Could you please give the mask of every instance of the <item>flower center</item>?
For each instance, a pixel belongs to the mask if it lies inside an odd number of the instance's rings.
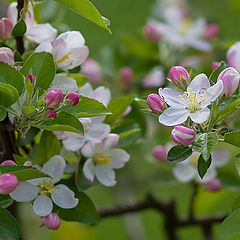
[[[190,18],[186,18],[185,20],[181,22],[179,30],[179,33],[182,35],[186,34],[186,33],[190,27],[192,23],[192,20]]]
[[[199,154],[194,153],[196,154],[193,153],[190,158],[190,162],[193,166],[197,167],[198,165]]]
[[[70,51],[69,53],[63,56],[62,58],[57,61],[57,63],[62,63],[66,61],[67,60],[69,60],[69,55],[70,57],[71,53]]]
[[[54,189],[56,189],[56,186],[55,188],[52,180],[48,181],[50,180],[46,180],[42,179],[42,180],[38,182],[38,185],[40,189],[39,188],[39,193],[40,195],[45,194],[51,194]]]
[[[105,166],[106,168],[109,164],[110,159],[111,155],[107,154],[97,154],[99,153],[95,154],[93,157],[93,160],[95,164],[105,164]]]
[[[190,90],[189,88],[190,93],[184,92],[184,94],[183,95],[179,95],[180,98],[188,104],[187,110],[191,111],[190,112],[190,113],[194,113],[202,109],[200,105],[206,101],[206,98],[203,97],[203,93],[205,92],[199,92],[198,94],[190,88]]]

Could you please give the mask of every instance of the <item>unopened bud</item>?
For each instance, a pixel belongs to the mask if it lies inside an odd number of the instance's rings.
[[[132,83],[134,79],[134,74],[133,70],[129,67],[124,67],[120,69],[119,73],[119,77],[122,83],[126,84],[127,85]]]
[[[61,223],[60,219],[58,215],[54,213],[52,213],[44,217],[43,218],[43,222],[42,222],[47,228],[52,230],[56,230],[60,227],[60,223]]]
[[[167,159],[168,151],[166,147],[159,145],[155,147],[152,150],[152,154],[157,161],[162,162],[167,162]]]
[[[27,76],[33,85],[35,78],[35,76],[33,74],[29,73]]]
[[[204,33],[204,38],[208,40],[213,40],[218,36],[219,32],[219,26],[216,24],[210,24],[206,26]]]
[[[45,97],[46,105],[49,107],[53,108],[58,106],[61,102],[63,98],[62,90],[54,88],[56,89],[53,89],[47,93]]]
[[[143,31],[143,32],[147,39],[151,42],[158,42],[160,40],[161,36],[160,31],[159,33],[158,27],[156,23],[157,22],[151,21],[150,21],[144,26]]]
[[[79,99],[79,95],[76,93],[72,92],[68,94],[67,95],[65,98],[64,102],[68,104],[66,105],[75,106],[77,103],[78,105]]]
[[[0,50],[0,62],[4,62],[12,66],[13,66],[15,62],[14,61],[14,54],[10,48],[5,47],[1,47]]]
[[[229,65],[229,66],[234,67],[239,73],[240,71],[240,42],[237,42],[229,48],[227,52],[227,61]]]
[[[48,109],[47,112],[47,118],[51,119],[55,119],[57,116],[57,112],[53,109]]]
[[[184,67],[180,66],[175,66],[170,69],[170,78],[173,83],[174,84],[178,87],[182,89],[186,89],[189,83],[189,75],[187,71]]]
[[[0,178],[0,193],[3,194],[8,194],[15,190],[15,189],[18,185],[19,183],[17,177],[15,175],[8,173],[1,175]]]
[[[10,160],[7,160],[3,161],[0,165],[9,165],[16,166],[17,165],[14,161]]]
[[[212,66],[211,70],[212,72],[216,69],[221,65],[219,62],[214,61],[212,62]]]
[[[153,112],[157,114],[163,111],[164,109],[164,100],[157,94],[152,94],[148,95],[148,96],[147,100],[146,100],[149,107]]]
[[[0,18],[0,39],[3,39],[11,36],[11,32],[12,32],[13,25],[10,19],[6,18],[2,18],[1,20]]]
[[[100,65],[94,60],[90,58],[89,57],[86,61],[85,60],[81,66],[81,74],[88,77],[91,83],[92,82],[96,82],[100,81],[102,77]]]
[[[222,186],[221,182],[220,180],[216,178],[217,179],[213,179],[209,181],[203,183],[204,188],[209,191],[214,192],[221,190]]]
[[[182,145],[186,145],[186,146],[190,145],[193,141],[195,137],[195,131],[189,128],[182,126],[175,126],[171,133],[171,139],[176,143]]]

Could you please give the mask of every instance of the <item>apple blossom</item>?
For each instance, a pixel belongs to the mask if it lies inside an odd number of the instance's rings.
[[[212,192],[216,192],[220,190],[221,190],[222,186],[221,181],[219,179],[215,178],[216,179],[213,179],[209,181],[204,182],[203,185],[205,189]]]
[[[134,81],[134,73],[132,69],[133,68],[127,67],[122,67],[119,72],[119,77],[122,83],[127,84],[125,85],[130,84]]]
[[[14,191],[18,185],[19,183],[17,177],[15,175],[8,173],[6,173],[0,176],[0,194],[8,194]]]
[[[74,105],[78,104],[79,100],[79,96],[78,93],[70,92],[72,93],[68,93],[65,98],[64,101],[66,104],[69,103],[71,107],[72,106],[76,106]]]
[[[219,62],[213,61],[212,64],[211,70],[212,72],[216,69],[221,65]]]
[[[216,24],[210,24],[208,25],[207,25],[204,31],[203,35],[205,39],[209,40],[213,40],[218,36],[219,32],[219,26]]]
[[[3,39],[11,36],[11,34],[13,26],[11,20],[7,18],[3,18],[1,19],[0,20],[0,39]]]
[[[152,150],[152,154],[157,161],[162,162],[167,162],[167,159],[168,151],[167,147],[159,145],[157,146],[155,146]]]
[[[221,96],[223,96],[227,98],[231,97],[236,91],[239,85],[239,83],[240,75],[236,69],[232,67],[227,67],[229,68],[224,69],[219,75],[217,80],[219,81],[220,79],[223,83],[223,91]]]
[[[55,119],[57,117],[57,113],[56,110],[52,109],[48,109],[46,113],[47,114],[47,118],[51,119]]]
[[[16,166],[17,164],[12,160],[6,160],[4,161],[0,164],[1,165],[7,165]]]
[[[96,177],[100,183],[106,186],[112,186],[116,184],[114,169],[122,168],[129,159],[129,156],[127,152],[121,149],[113,148],[117,143],[120,137],[116,134],[109,134],[99,143],[94,143],[90,141],[86,143],[83,147],[81,151],[83,155],[87,158],[86,162],[84,163],[83,172],[85,177],[92,183],[95,177]]]
[[[148,94],[147,100],[146,100],[149,107],[152,111],[152,112],[157,113],[159,113],[163,111],[164,109],[164,101],[159,95],[155,94],[150,94],[149,96]]]
[[[223,89],[223,84],[221,80],[217,81],[217,83],[211,87],[208,79],[205,74],[199,74],[193,79],[188,87],[187,86],[187,91],[183,93],[178,91],[167,88],[159,89],[159,94],[170,107],[163,111],[159,118],[159,122],[164,125],[169,126],[175,126],[180,124],[186,121],[189,116],[193,122],[198,123],[202,123],[208,120],[210,113],[210,111],[207,106],[217,99],[222,93]]]
[[[52,211],[53,207],[53,202],[57,205],[62,208],[68,209],[73,208],[78,204],[79,200],[74,197],[74,192],[65,185],[61,184],[56,185],[56,183],[60,181],[64,173],[64,170],[66,166],[65,160],[60,155],[56,155],[43,165],[42,172],[43,172],[51,176],[53,178],[41,178],[29,180],[21,183],[19,185],[10,195],[15,201],[20,202],[28,202],[34,200],[33,205],[33,209],[36,214],[40,216],[45,216],[49,215]]]
[[[157,66],[158,67],[155,67],[146,75],[141,84],[143,88],[156,88],[162,86],[165,82],[164,77],[164,73],[162,68]]]
[[[0,62],[4,62],[8,64],[13,66],[15,62],[14,61],[14,55],[13,51],[9,48],[5,47],[1,47],[0,50]]]
[[[156,42],[160,40],[161,36],[155,23],[155,22],[150,20],[150,22],[149,20],[145,26],[144,25],[143,32],[147,39],[151,42]]]
[[[43,219],[42,223],[49,229],[53,230],[57,230],[60,226],[61,221],[59,217],[56,213],[52,213],[48,215],[43,217]]]
[[[190,79],[189,80],[189,75],[187,71],[184,67],[179,66],[175,66],[170,69],[170,78],[173,84],[175,84],[178,88],[182,89],[186,89],[187,85],[188,86]]]
[[[58,107],[61,102],[63,98],[62,90],[54,88],[56,89],[53,89],[47,93],[45,97],[46,105],[51,108]]]
[[[195,137],[195,131],[189,128],[182,126],[175,126],[172,131],[171,134],[171,139],[177,144],[189,146],[193,141]]]
[[[86,59],[89,53],[88,47],[86,46],[85,45],[85,40],[79,31],[69,31],[64,33],[63,33],[57,37],[57,39],[52,43],[49,41],[44,42],[37,47],[35,51],[36,52],[48,52],[52,53],[53,56],[56,63],[57,67],[64,69],[72,69],[78,66],[83,63]]]
[[[240,71],[240,42],[237,42],[234,44],[228,49],[227,54],[227,61],[229,65],[229,66],[234,67],[239,73]]]
[[[82,63],[81,68],[81,74],[89,78],[90,82],[94,82],[93,83],[100,81],[102,77],[101,70],[101,68],[97,61],[93,60],[95,59],[88,58]]]

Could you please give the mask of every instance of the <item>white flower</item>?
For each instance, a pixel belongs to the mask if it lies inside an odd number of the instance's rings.
[[[212,161],[211,165],[207,171],[207,172],[203,178],[204,179],[201,179],[198,173],[197,168],[198,161],[200,154],[201,153],[195,152],[187,159],[177,164],[177,166],[173,168],[173,174],[177,180],[178,179],[181,182],[188,182],[195,179],[196,181],[201,182],[207,182],[211,180],[216,178],[217,175],[216,168],[220,167],[226,164],[229,158],[229,154],[227,151],[221,150],[216,150],[211,153],[212,157]]]
[[[117,169],[122,168],[129,159],[129,154],[125,151],[121,149],[113,148],[117,143],[120,137],[116,134],[110,134],[105,137],[101,143],[94,143],[90,141],[85,144],[82,149],[82,154],[88,158],[85,163],[83,168],[83,172],[85,176],[89,181],[94,182],[95,175],[99,182],[106,186],[112,186],[116,184],[115,173],[113,169]]]
[[[40,216],[45,216],[51,213],[53,208],[53,204],[52,201],[57,205],[62,208],[68,209],[73,208],[78,204],[79,200],[74,197],[74,192],[69,189],[66,185],[61,184],[55,185],[62,178],[66,164],[64,159],[58,155],[52,157],[48,162],[43,165],[42,171],[47,174],[53,178],[40,178],[26,181],[19,184],[19,185],[10,195],[13,199],[19,202],[28,202],[34,200],[33,205],[33,209],[36,214]]]
[[[30,40],[39,44],[40,43],[47,41],[52,41],[56,38],[57,32],[58,31],[49,24],[50,23],[42,24],[36,24],[34,18],[34,14],[33,10],[32,5],[33,4],[29,3],[28,7],[28,11],[31,13],[26,12],[25,17],[25,21],[27,26],[27,30],[25,36]],[[8,10],[8,17],[12,22],[14,26],[17,22],[17,14],[18,16],[17,7],[17,2],[14,2],[9,5]]]
[[[53,56],[56,63],[57,67],[64,69],[70,69],[74,68],[78,66],[85,61],[89,53],[88,47],[86,46],[85,45],[85,40],[80,32],[76,31],[70,31],[63,33],[57,37],[57,38],[52,44],[51,41],[47,41],[42,43],[36,48],[35,52],[50,52]]]
[[[171,107],[168,108],[160,115],[159,120],[160,123],[167,126],[174,126],[182,123],[186,121],[189,116],[193,122],[198,123],[202,123],[209,119],[210,111],[207,106],[216,100],[221,94],[223,90],[223,85],[222,81],[218,81],[216,84],[211,87],[208,79],[205,74],[199,74],[192,80],[190,84],[187,88],[187,91],[183,93],[178,91],[167,88],[159,89],[159,95],[164,98],[165,102]]]

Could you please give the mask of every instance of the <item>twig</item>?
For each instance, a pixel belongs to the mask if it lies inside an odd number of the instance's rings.
[[[23,54],[25,49],[24,48],[24,43],[23,36],[16,36],[15,38],[18,52],[21,54]],[[21,12],[24,6],[24,0],[19,0],[17,1],[18,3],[17,7],[18,11],[18,21],[21,17]]]

